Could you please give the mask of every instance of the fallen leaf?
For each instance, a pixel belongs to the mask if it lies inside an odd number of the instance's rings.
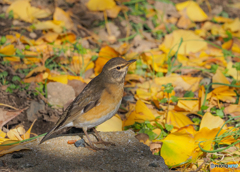
[[[132,125],[136,122],[140,122],[141,123],[147,120],[151,121],[155,119],[155,117],[152,113],[150,109],[140,100],[139,99],[136,103],[135,111],[132,112],[123,123],[124,123],[123,127],[126,126]]]
[[[99,57],[97,59],[95,63],[95,65],[94,72],[95,70],[95,75],[97,75],[101,72],[103,67],[107,62],[109,60],[112,58],[117,57],[121,56],[120,55],[116,50],[108,46],[104,46],[106,47],[101,48],[99,53]]]
[[[213,116],[210,112],[206,112],[208,113],[205,113],[202,119],[200,126],[200,130],[205,127],[211,130],[212,129],[220,127],[222,127],[222,125],[223,125],[225,121],[218,116]],[[224,130],[226,127],[225,125]]]
[[[31,138],[30,137],[31,131],[33,126],[37,119],[35,119],[30,127],[27,132],[22,135],[21,137],[23,140]]]
[[[195,112],[199,111],[199,101],[197,100],[179,100],[177,106],[187,111],[191,112]]]
[[[57,33],[61,33],[62,31],[61,22],[57,22],[59,23],[52,21],[48,20],[50,21],[37,22],[39,23],[34,24],[35,29],[38,30],[46,30],[51,29],[55,32]]]
[[[178,3],[176,5],[176,9],[180,11],[184,10],[185,8],[187,13],[187,14],[190,19],[191,20],[197,22],[199,22],[207,20],[208,18],[207,14],[202,10],[196,2],[192,1],[184,1],[186,2]]]
[[[104,11],[104,10],[113,8],[117,5],[116,4],[114,0],[100,0],[102,1],[96,0],[89,0],[87,4],[88,9],[92,11]]]
[[[217,83],[230,84],[230,83],[227,79],[222,73],[219,69],[218,69],[215,74],[212,78],[212,82],[215,83]],[[222,85],[219,85],[215,84],[211,86],[214,88],[222,87]],[[224,86],[227,87],[229,86]]]
[[[62,27],[63,26],[66,27],[68,29],[72,29],[74,25],[74,24],[69,14],[65,12],[65,11],[58,7],[56,7],[53,17],[54,20],[57,21],[62,21],[63,23]]]
[[[184,113],[180,112],[177,112],[172,110],[168,112],[167,124],[173,125],[174,127],[179,129],[180,128],[188,125],[192,125],[194,124]]]
[[[2,108],[0,108],[0,128],[2,128],[6,123],[14,118],[22,112],[22,111],[26,110],[26,108],[21,110],[15,111],[7,111]]]
[[[240,22],[239,18],[235,18],[232,22],[228,23],[225,23],[223,26],[224,29],[227,30],[229,29],[230,30],[233,32],[235,32],[240,31]]]
[[[1,146],[0,144],[0,156],[2,156],[6,154],[13,153],[11,152],[19,151],[25,149],[30,149],[28,148],[22,144],[17,144],[19,145],[7,146]],[[6,141],[1,144],[8,144],[9,142],[10,141]]]
[[[189,159],[191,159],[191,155],[195,148],[195,141],[193,135],[186,133],[183,131],[178,131],[168,135],[167,137],[162,140],[155,140],[152,142],[163,142],[161,150],[161,155],[163,158],[167,166],[172,166],[180,164],[184,164]]]
[[[167,35],[166,36],[164,42],[158,47],[162,50],[167,53],[169,53],[171,49],[173,51],[171,52],[176,52],[180,43],[181,37],[183,40],[183,41],[178,51],[179,54],[187,55],[186,54],[199,52],[199,51],[207,48],[207,44],[203,39],[196,35],[193,31],[187,30],[182,30],[178,29],[180,30],[174,30],[171,34]]]
[[[122,121],[119,115],[116,114],[116,115],[111,118],[103,123],[97,126],[97,131],[107,132],[118,131],[122,131]]]
[[[7,10],[7,14],[8,13],[11,11],[13,11],[14,17],[16,19],[20,19],[24,21],[32,23],[34,21],[38,18],[43,18],[47,17],[52,13],[47,9],[41,9],[34,7],[32,7],[28,0],[19,0],[12,3]]]
[[[14,55],[15,51],[14,45],[10,44],[4,47],[1,47],[0,52],[1,54],[10,55]]]
[[[117,6],[112,7],[114,8],[108,9],[106,10],[107,14],[108,17],[112,18],[116,18],[121,10],[122,8],[121,7],[116,5]]]

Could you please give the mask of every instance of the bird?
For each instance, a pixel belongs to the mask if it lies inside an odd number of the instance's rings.
[[[129,66],[137,60],[133,59],[128,61],[120,57],[116,57],[109,60],[104,66],[100,74],[91,80],[82,91],[65,110],[57,122],[54,126],[44,137],[40,142],[41,144],[48,139],[54,133],[62,129],[67,127],[71,127],[82,128],[82,129],[88,140],[89,148],[95,150],[103,150],[95,146],[91,140],[88,135],[87,130],[93,128],[94,131],[98,139],[98,143],[106,145],[110,144],[113,145],[115,144],[109,142],[103,141],[95,127],[99,125],[114,116],[120,107],[124,91],[124,87],[125,77],[128,71]]]

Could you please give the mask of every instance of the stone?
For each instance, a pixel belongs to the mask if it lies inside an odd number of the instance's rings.
[[[33,100],[30,105],[30,108],[26,109],[28,110],[26,111],[28,120],[32,122],[39,117],[37,115],[38,113],[38,111],[43,110],[45,110],[45,104],[42,100],[39,102]]]
[[[87,84],[82,82],[78,80],[69,80],[68,83],[68,85],[72,87],[73,88],[75,92],[75,96],[78,96],[80,94]]]
[[[70,102],[74,100],[75,96],[75,94],[74,90],[71,86],[57,82],[51,82],[47,84],[47,88],[48,96],[47,98],[49,103],[54,106],[52,107],[54,108],[62,108],[65,104]]]
[[[129,130],[128,131],[114,132],[101,132],[99,133],[103,140],[115,143],[117,146],[106,146],[98,144],[95,146],[105,148],[108,150],[93,151],[83,147],[77,147],[73,144],[67,144],[67,140],[76,140],[80,138],[79,136],[69,136],[63,135],[50,139],[39,145],[39,141],[43,138],[41,137],[24,145],[30,148],[30,150],[22,151],[21,152],[24,156],[19,159],[11,159],[12,155],[8,154],[0,157],[0,162],[4,160],[6,166],[3,168],[18,172],[30,172],[34,171],[38,172],[45,171],[51,172],[62,171],[82,172],[105,171],[144,172],[148,171],[155,172],[160,172],[169,171],[167,166],[166,166],[162,157],[153,155],[147,146],[137,140],[133,131]],[[96,138],[89,132],[90,139],[96,142]],[[85,135],[84,135],[83,139],[87,142]]]

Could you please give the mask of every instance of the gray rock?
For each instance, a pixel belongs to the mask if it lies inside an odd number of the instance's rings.
[[[55,108],[62,108],[64,105],[65,104],[70,102],[74,100],[75,96],[75,94],[74,90],[71,86],[57,82],[51,82],[47,84],[48,100],[49,103]]]
[[[39,117],[37,115],[39,110],[45,110],[45,105],[43,101],[38,102],[36,101],[32,101],[30,105],[30,108],[26,111],[28,120],[32,122],[36,119]]]
[[[73,88],[75,92],[75,96],[78,96],[82,91],[87,84],[82,82],[78,80],[69,80],[68,83],[68,85],[72,87]]]
[[[0,158],[0,161],[4,161],[6,165],[4,168],[14,171],[29,172],[57,172],[87,172],[109,171],[124,172],[147,172],[145,171],[158,172],[169,171],[167,166],[166,166],[162,157],[153,155],[150,153],[149,147],[138,141],[135,137],[135,133],[129,130],[128,131],[118,132],[112,132],[106,133],[100,132],[101,137],[106,141],[114,142],[117,146],[109,146],[97,145],[95,146],[107,148],[109,150],[103,150],[95,152],[86,148],[80,147],[76,148],[73,144],[67,144],[67,140],[77,140],[81,138],[78,136],[61,136],[50,139],[40,145],[38,145],[41,138],[25,144],[32,149],[20,152],[25,155],[19,159],[11,159],[12,155],[8,154]],[[97,139],[92,135],[89,136],[93,141]],[[85,135],[83,140],[87,141]]]

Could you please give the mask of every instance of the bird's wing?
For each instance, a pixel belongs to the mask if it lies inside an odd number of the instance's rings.
[[[97,105],[101,96],[102,92],[103,89],[99,88],[99,86],[95,88],[88,88],[88,84],[84,89],[75,99],[67,108],[63,113],[58,121],[55,125],[45,136],[41,141],[40,144],[47,140],[51,134],[63,128],[68,124],[81,115],[85,113]]]

